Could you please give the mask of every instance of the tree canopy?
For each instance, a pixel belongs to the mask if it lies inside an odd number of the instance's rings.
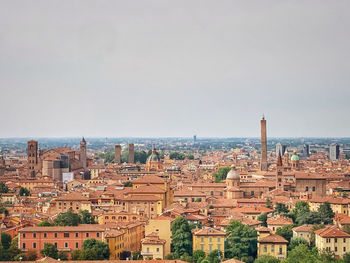
[[[172,243],[171,243],[173,251],[174,257],[177,258],[181,257],[184,253],[187,253],[188,255],[192,255],[192,236],[191,232],[190,227],[187,221],[184,217],[181,216],[176,218],[173,222],[171,229],[172,233]]]
[[[255,257],[257,250],[257,233],[255,229],[246,225],[244,225],[238,221],[232,220],[227,227],[226,232],[226,238],[227,240],[225,248],[225,258],[235,258],[240,259],[250,257]]]
[[[228,167],[219,167],[216,173],[213,174],[214,178],[215,178],[215,182],[221,182],[226,179],[227,175],[227,174],[230,170],[232,168]]]
[[[27,188],[23,187],[21,187],[19,193],[20,196],[30,196],[30,192]]]

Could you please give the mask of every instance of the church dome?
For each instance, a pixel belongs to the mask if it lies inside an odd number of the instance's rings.
[[[152,153],[147,159],[147,161],[152,162],[159,162],[160,160],[160,159],[155,149],[151,151],[153,152]]]
[[[291,157],[291,161],[298,161],[299,159],[299,157],[295,151]]]
[[[233,166],[232,164],[231,169],[228,173],[226,179],[240,179],[239,173],[238,173],[234,164]]]

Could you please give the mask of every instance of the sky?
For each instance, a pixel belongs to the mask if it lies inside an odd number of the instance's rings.
[[[275,0],[238,1],[216,0],[139,0],[135,1],[101,0],[41,0],[1,0],[0,16],[0,137],[67,137],[71,136],[104,137],[192,137],[195,133],[199,137],[259,137],[261,117],[264,113],[267,120],[268,136],[279,137],[350,137],[350,15],[350,0]]]

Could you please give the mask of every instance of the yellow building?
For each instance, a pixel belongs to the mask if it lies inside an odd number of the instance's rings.
[[[346,253],[350,252],[350,235],[345,232],[341,230],[336,226],[329,226],[322,229],[316,230],[315,233],[315,244],[319,252],[320,251],[321,252],[325,250],[334,252],[335,256],[341,257]]]
[[[114,230],[107,230],[104,235],[106,243],[108,244],[110,251],[110,260],[119,260],[120,258],[120,254],[125,250],[125,246],[124,237],[125,233],[121,231],[113,229]]]
[[[317,198],[313,198],[308,201],[309,206],[311,211],[317,211],[321,204],[327,202],[329,203],[334,213],[349,215],[350,215],[349,211],[350,209],[350,199],[346,198],[342,198],[324,197],[321,197]]]
[[[258,247],[257,251],[258,257],[266,255],[270,255],[278,259],[283,259],[287,257],[287,247],[288,241],[281,236],[280,236],[276,234],[272,234],[270,233],[271,229],[264,227],[259,227],[258,229],[257,227],[258,237]]]
[[[165,240],[159,238],[158,233],[151,233],[145,237],[141,242],[142,246],[141,254],[144,258],[145,259],[164,259],[164,246],[166,242]]]
[[[308,243],[310,243],[310,239],[311,233],[310,235],[313,226],[312,225],[308,225],[304,224],[306,225],[300,225],[302,226],[295,227],[292,229],[293,233],[293,237],[301,237],[308,241]]]
[[[270,217],[267,220],[267,227],[272,230],[273,233],[276,233],[277,229],[280,228],[281,228],[287,225],[292,225],[293,223],[292,219],[284,216],[278,215],[274,215],[276,216]]]
[[[219,250],[223,252],[224,252],[224,247],[225,237],[226,233],[223,231],[208,227],[206,227],[202,229],[196,229],[192,230],[193,236],[193,251],[197,250],[201,250],[208,254],[214,250]]]
[[[169,217],[162,215],[160,216],[159,216],[154,219],[149,220],[145,227],[145,234],[146,236],[152,233],[156,233],[158,234],[160,239],[165,240],[164,249],[164,256],[168,255],[171,251],[170,252],[171,236],[172,236],[171,229],[171,225],[174,218]]]

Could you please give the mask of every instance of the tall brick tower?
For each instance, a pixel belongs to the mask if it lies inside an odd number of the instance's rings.
[[[115,145],[115,163],[117,164],[121,164],[121,145]]]
[[[34,140],[32,140],[27,142],[27,152],[28,168],[29,174],[31,177],[35,177],[35,171],[37,167],[36,167],[38,164],[38,142]]]
[[[284,185],[283,174],[283,170],[282,157],[280,151],[278,154],[277,165],[276,182],[276,189],[284,190]]]
[[[261,153],[260,170],[262,171],[266,171],[268,170],[267,157],[267,143],[266,126],[266,121],[264,115],[261,120]]]
[[[128,153],[128,163],[134,163],[134,144],[129,144]]]
[[[87,161],[86,146],[86,142],[83,136],[81,143],[80,141],[80,160],[82,163],[83,168],[86,169],[87,165]]]
[[[6,169],[5,164],[5,160],[3,156],[3,154],[0,148],[0,177],[4,175],[5,173],[5,167]]]

